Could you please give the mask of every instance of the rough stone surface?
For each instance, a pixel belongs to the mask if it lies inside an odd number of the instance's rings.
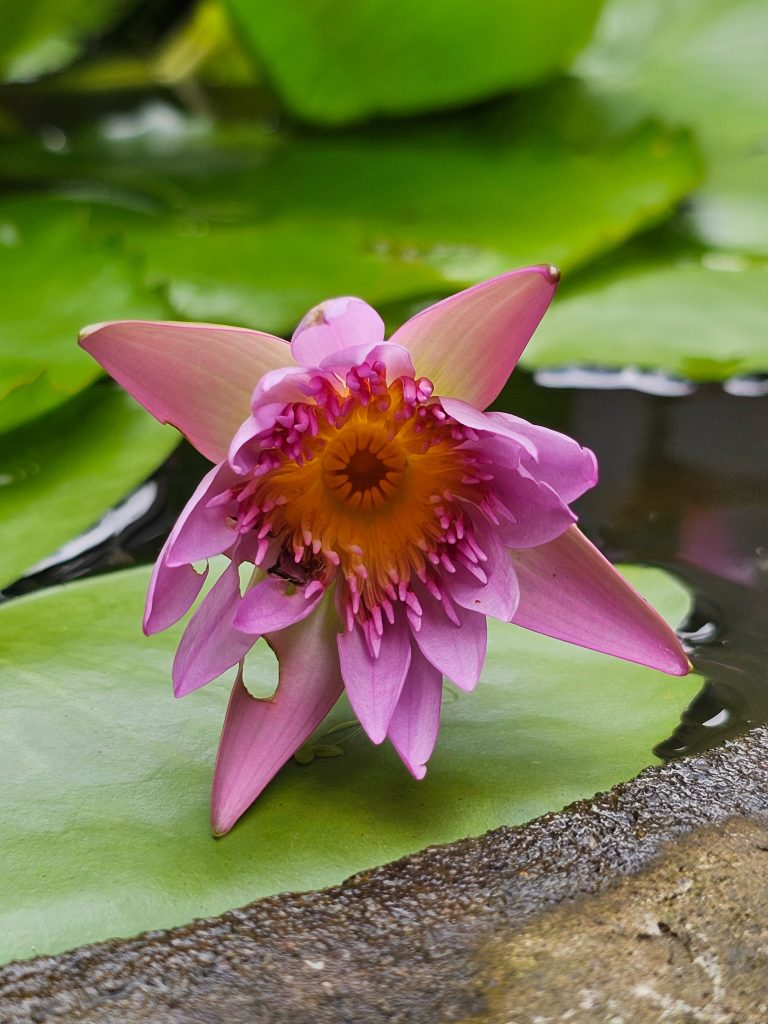
[[[0,970],[0,1019],[5,1024],[64,1021],[76,1024],[356,1024],[464,1021],[515,1024],[570,1022],[746,1024],[763,1021],[761,979],[766,984],[766,900],[762,893],[768,872],[764,824],[768,819],[768,729],[761,729],[722,748],[645,772],[629,783],[518,828],[500,828],[481,837],[431,849],[367,873],[323,892],[273,897],[210,920],[8,966]]]

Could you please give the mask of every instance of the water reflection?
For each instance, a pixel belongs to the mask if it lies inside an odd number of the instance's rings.
[[[672,758],[700,750],[768,718],[768,395],[764,377],[735,380],[725,385],[694,385],[645,371],[549,371],[537,380],[517,371],[496,406],[573,435],[598,453],[601,483],[576,504],[583,528],[611,560],[662,566],[683,581],[695,596],[690,614],[680,628],[696,670],[706,679],[701,691],[684,713],[676,731],[654,748],[659,757]],[[60,582],[154,559],[174,520],[209,464],[185,443],[152,479],[78,541],[70,544],[4,592],[9,597]]]
[[[682,580],[695,596],[690,615],[680,628],[695,668],[707,680],[700,693],[683,714],[678,729],[654,749],[660,757],[671,758],[702,749],[768,718],[768,398],[765,388],[734,382],[727,386],[703,385],[674,394],[655,387],[607,389],[604,371],[597,389],[585,389],[588,379],[581,370],[577,389],[565,374],[545,382],[558,388],[549,392],[559,426],[597,451],[601,473],[600,485],[583,497],[577,508],[584,528],[611,560],[662,566]],[[521,386],[534,394],[536,386],[527,380]]]

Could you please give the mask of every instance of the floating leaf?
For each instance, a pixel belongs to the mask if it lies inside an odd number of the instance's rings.
[[[533,5],[522,0],[478,0],[470,6],[462,0],[422,0],[418,4],[397,0],[383,4],[375,0],[284,0],[280,3],[261,7],[244,0],[228,0],[228,5],[285,103],[301,118],[330,126],[375,115],[422,112],[489,97],[545,78],[565,66],[588,39],[603,0],[583,0],[579,5],[560,0]]]
[[[572,289],[564,288],[523,356],[523,366],[533,369],[582,363],[608,367],[633,366],[663,370],[696,380],[720,380],[736,374],[768,371],[768,346],[765,339],[768,286],[768,267],[724,255],[697,253],[615,260],[600,271],[578,278]]]
[[[266,894],[333,884],[356,871],[422,847],[527,819],[630,777],[650,762],[650,747],[671,730],[697,685],[555,642],[511,626],[491,624],[487,666],[477,692],[444,702],[444,725],[425,781],[414,782],[388,747],[373,747],[358,731],[343,740],[343,757],[317,757],[306,767],[290,762],[226,839],[213,840],[208,825],[208,792],[228,687],[218,681],[180,702],[170,696],[169,667],[179,631],[144,640],[138,625],[149,571],[143,567],[14,600],[0,607],[0,677],[3,681],[0,763],[4,780],[0,810],[0,846],[3,868],[0,908],[0,959],[18,958],[214,914]],[[680,587],[657,570],[631,570],[629,575],[673,622],[681,619],[688,601]],[[350,711],[342,703],[314,740],[326,745],[330,725],[349,722]],[[253,669],[272,673],[270,649],[258,646]]]
[[[616,110],[622,110],[628,120],[651,113],[667,122],[684,124],[695,130],[708,158],[709,170],[704,188],[691,201],[688,220],[706,244],[768,255],[768,209],[765,150],[768,143],[768,63],[764,52],[768,29],[768,6],[761,0],[614,0],[605,9],[592,44],[579,56],[575,70]]]
[[[0,272],[3,282],[3,312],[0,333],[0,431],[8,430],[62,403],[96,379],[102,371],[76,344],[78,331],[88,323],[121,318],[162,318],[167,313],[160,301],[140,284],[134,267],[115,238],[92,234],[92,208],[78,203],[43,199],[30,198],[6,201],[0,205]]]

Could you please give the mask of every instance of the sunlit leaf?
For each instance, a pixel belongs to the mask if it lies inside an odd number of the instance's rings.
[[[488,116],[328,137],[276,141],[239,162],[228,158],[204,175],[174,173],[175,160],[165,159],[165,189],[179,190],[181,212],[170,217],[145,214],[125,229],[134,251],[146,258],[146,284],[162,290],[179,318],[239,323],[277,332],[287,332],[319,298],[337,294],[358,294],[375,304],[452,291],[518,265],[550,261],[570,269],[615,246],[640,227],[659,220],[699,180],[698,158],[687,137],[650,124],[594,140],[602,124],[599,111],[584,104],[573,114],[557,95],[546,93],[534,118],[514,104]],[[585,105],[592,117],[589,146],[580,127]]]
[[[768,349],[765,326],[768,309],[768,267],[723,254],[693,252],[677,255],[647,255],[613,261],[600,270],[577,279],[572,289],[566,283],[524,355],[522,364],[530,369],[583,363],[608,367],[632,366],[666,370],[694,380],[721,380],[735,374],[768,371]]]
[[[694,129],[708,157],[709,173],[703,189],[691,201],[688,219],[705,243],[760,254],[768,254],[768,208],[765,153],[768,142],[768,70],[765,41],[768,36],[768,4],[756,0],[610,0],[600,21],[594,40],[577,61],[576,70],[616,110],[622,110],[626,119],[652,114],[669,123],[682,123]]]
[[[414,782],[388,747],[374,747],[355,729],[328,729],[351,718],[342,705],[315,738],[315,755],[307,766],[290,763],[228,837],[214,841],[208,829],[208,790],[228,686],[218,681],[179,703],[170,696],[169,666],[178,631],[149,640],[141,637],[139,618],[149,571],[142,568],[11,601],[0,608],[0,676],[3,686],[0,762],[4,782],[0,802],[0,847],[3,865],[0,902],[0,958],[23,957],[215,913],[265,894],[337,883],[350,873],[425,846],[530,818],[631,776],[651,761],[650,747],[671,730],[697,685],[541,638],[513,626],[493,625],[485,675],[473,696],[446,692],[443,731],[425,782]],[[658,571],[632,570],[630,576],[673,622],[681,619],[688,601],[681,588]],[[270,651],[256,649],[251,675],[272,675]]]
[[[533,5],[522,0],[478,0],[470,5],[461,0],[423,0],[416,4],[401,0],[383,4],[375,0],[288,0],[265,6],[242,0],[226,0],[236,20],[286,104],[302,118],[324,124],[337,124],[378,114],[400,114],[432,110],[492,96],[544,78],[566,65],[588,39],[603,0],[583,0],[578,4],[557,0]]]

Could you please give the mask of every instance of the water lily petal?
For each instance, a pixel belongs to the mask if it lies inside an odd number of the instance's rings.
[[[423,611],[420,629],[413,631],[414,638],[422,653],[433,666],[450,679],[460,688],[468,691],[473,689],[479,679],[484,662],[487,642],[487,629],[485,616],[456,605],[453,610],[459,621],[459,626],[449,620],[439,602],[422,587],[413,586]]]
[[[536,449],[536,466],[531,468],[535,478],[551,486],[564,502],[571,502],[597,483],[598,475],[597,463],[593,452],[573,439],[556,431],[530,423],[518,417],[504,413],[491,412],[485,415],[492,421],[505,426],[517,437],[525,437]],[[491,442],[494,452],[499,448],[498,438]]]
[[[499,394],[552,299],[559,279],[559,272],[550,266],[536,266],[508,272],[449,297],[417,314],[395,332],[389,340],[407,348],[411,353],[419,372],[432,379],[437,395],[458,397],[481,409],[486,408]]]
[[[445,576],[445,584],[454,602],[462,607],[474,612],[491,616],[508,623],[516,610],[519,599],[519,588],[516,576],[507,552],[491,529],[475,524],[476,541],[488,558],[481,566],[484,582],[461,564],[457,565],[455,574]]]
[[[217,325],[165,322],[118,321],[86,328],[81,334],[80,343],[112,376],[161,422],[171,424],[181,431],[198,450],[214,463],[226,457],[232,436],[248,414],[251,393],[255,384],[264,373],[294,362],[286,341],[261,332]]]
[[[536,460],[538,451],[533,441],[524,433],[517,430],[502,420],[479,410],[463,400],[441,397],[440,403],[444,411],[459,423],[476,431],[481,431],[492,437],[483,439],[483,450],[485,450],[486,440],[492,440],[493,434],[512,442],[519,449],[515,463],[516,466],[524,454]],[[512,457],[514,450],[507,445],[507,458]]]
[[[166,560],[168,547],[171,541],[169,536],[155,564],[148,589],[143,622],[143,631],[148,636],[165,630],[183,617],[195,601],[207,577],[208,567],[200,574],[191,565],[169,566]]]
[[[278,689],[270,700],[259,700],[249,696],[239,672],[230,700],[219,747],[213,784],[211,815],[214,834],[222,835],[228,832],[280,769],[293,755],[330,711],[343,689],[335,640],[336,618],[332,603],[329,599],[316,613],[293,626],[267,637],[280,662]]]
[[[359,345],[332,353],[321,362],[322,369],[345,375],[349,369],[366,362],[372,365],[378,361],[383,362],[387,369],[386,378],[390,382],[402,376],[414,377],[416,372],[411,356],[405,347],[389,342],[378,342],[380,343]]]
[[[412,643],[411,664],[399,699],[391,720],[387,734],[395,749],[412,775],[417,779],[422,779],[426,773],[426,763],[432,754],[439,730],[443,683],[442,674],[424,658],[416,644]]]
[[[522,467],[512,471],[497,474],[493,484],[494,496],[510,514],[511,519],[502,518],[496,529],[496,534],[503,546],[511,548],[525,548],[539,546],[557,537],[576,521],[576,516],[549,485],[535,481]]]
[[[243,659],[256,640],[255,636],[234,629],[232,622],[235,611],[240,601],[240,584],[238,568],[234,563],[230,563],[208,594],[187,625],[174,659],[172,673],[174,693],[177,697],[181,697],[206,684]]]
[[[308,588],[291,586],[285,580],[267,577],[246,593],[239,605],[233,621],[235,628],[256,636],[282,630],[305,618],[312,613],[324,596],[325,590],[321,587],[314,587],[306,597]]]
[[[231,545],[234,538],[232,530],[220,531],[214,516],[210,524],[213,529],[207,530],[205,524],[211,518],[206,506],[212,495],[218,493],[227,470],[220,464],[210,470],[200,483],[177,520],[157,559],[149,585],[142,628],[147,636],[165,630],[183,616],[191,606],[202,588],[207,572],[200,574],[189,563],[221,552]],[[192,558],[173,559],[173,550],[181,537],[181,545],[185,547],[185,534],[192,548],[203,550]]]
[[[374,657],[371,653],[362,630],[356,626],[337,638],[341,670],[349,700],[364,730],[374,743],[380,743],[385,739],[392,715],[401,692],[411,660],[411,651],[408,629],[404,620],[398,617],[394,624],[385,626],[378,655]]]
[[[304,366],[316,366],[327,356],[336,351],[362,344],[376,344],[384,340],[384,324],[378,313],[361,299],[353,297],[342,297],[325,301],[312,309],[302,320],[292,337],[291,348],[295,361]]]
[[[683,675],[690,671],[690,665],[673,630],[625,580],[576,527],[572,526],[558,538],[544,545],[509,553],[521,588],[520,603],[512,621],[526,628],[575,644],[677,675]]]
[[[170,536],[164,561],[171,567],[181,566],[225,552],[236,542],[237,536],[226,520],[236,512],[236,502],[210,504],[219,496],[225,493],[238,478],[225,462],[213,467],[203,479],[182,512]]]

